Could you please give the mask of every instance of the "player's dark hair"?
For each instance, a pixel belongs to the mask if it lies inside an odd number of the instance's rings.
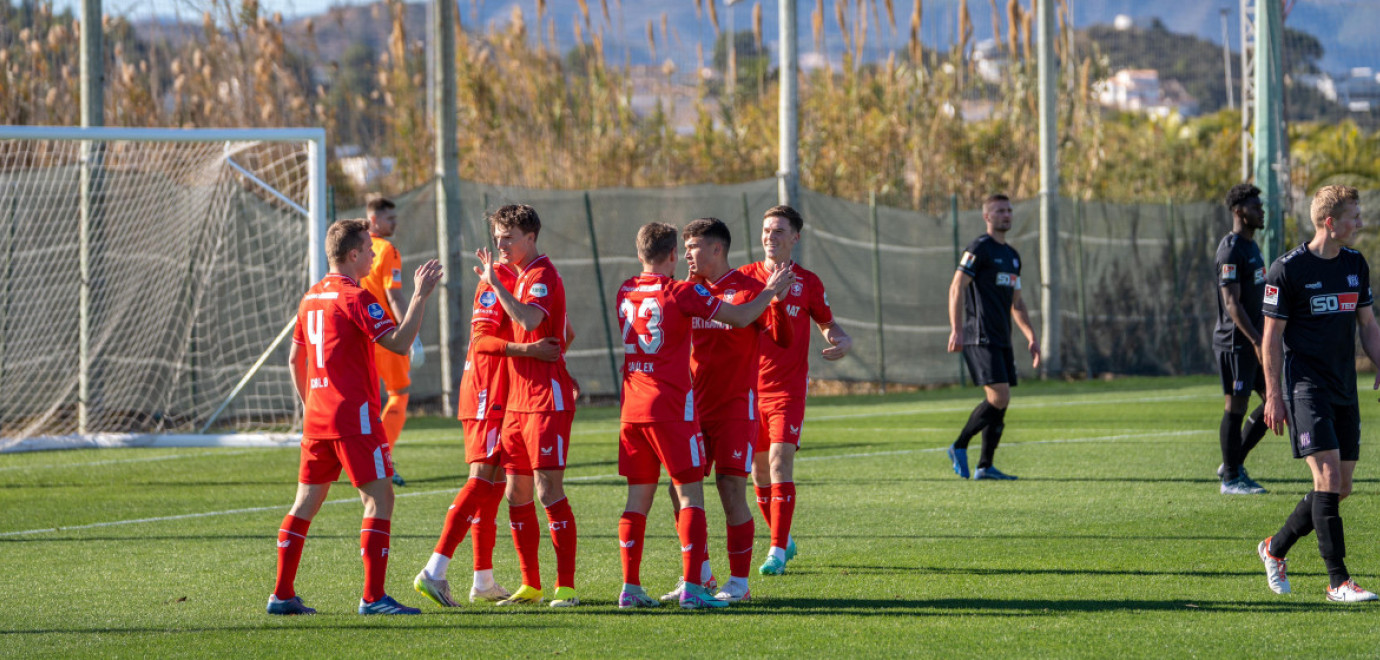
[[[660,263],[674,254],[677,248],[677,231],[675,227],[669,224],[661,222],[653,222],[642,226],[637,233],[636,245],[639,258],[642,262],[650,264]]]
[[[1226,204],[1229,210],[1234,211],[1238,208],[1243,206],[1250,200],[1254,198],[1259,198],[1261,191],[1258,187],[1248,183],[1241,183],[1232,187],[1228,192],[1226,196]]]
[[[770,208],[764,213],[763,219],[765,220],[773,217],[781,217],[786,219],[797,233],[803,232],[803,219],[799,212],[787,205],[778,205]]]
[[[395,203],[389,199],[382,197],[376,197],[369,200],[366,204],[366,212],[371,215],[378,213],[378,211],[396,209]]]
[[[370,240],[368,232],[369,224],[366,220],[358,219],[344,219],[333,223],[328,229],[326,237],[326,251],[330,264],[337,265],[343,262],[351,250],[362,249],[366,242]]]
[[[683,239],[687,240],[691,238],[706,238],[718,241],[723,245],[725,252],[729,249],[731,242],[731,234],[726,224],[717,218],[700,218],[690,222],[682,231],[681,235]]]
[[[1001,193],[994,193],[988,195],[984,200],[982,205],[984,211],[989,204],[997,202],[1010,202],[1010,198],[1006,195]]]
[[[527,234],[539,235],[541,227],[541,221],[535,209],[529,205],[523,204],[511,204],[500,207],[489,216],[488,221],[492,230],[502,229],[507,230],[516,229]]]

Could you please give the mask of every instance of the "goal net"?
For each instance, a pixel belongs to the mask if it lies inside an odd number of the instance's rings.
[[[0,127],[0,451],[140,445],[205,446],[296,442],[302,415],[287,372],[286,356],[296,304],[322,267],[324,134],[321,129],[215,130],[105,129]]]

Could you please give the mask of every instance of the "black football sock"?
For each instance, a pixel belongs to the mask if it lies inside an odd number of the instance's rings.
[[[1345,550],[1343,523],[1339,511],[1340,494],[1332,493],[1314,491],[1313,514],[1314,526],[1317,532],[1319,549],[1327,570],[1331,587],[1336,588],[1351,578],[1344,564]]]
[[[984,428],[988,423],[989,411],[995,409],[984,399],[972,412],[968,421],[953,444],[957,448],[966,449],[969,445],[971,438]]]
[[[1256,407],[1249,415],[1242,430],[1242,439],[1240,459],[1243,464],[1247,456],[1263,438],[1269,427],[1263,423],[1263,405]]]
[[[1243,415],[1224,411],[1219,430],[1219,442],[1222,459],[1223,471],[1221,478],[1223,483],[1228,483],[1237,479],[1239,475],[1239,456],[1241,452],[1240,448],[1242,443],[1241,434]]]
[[[980,457],[976,467],[980,469],[991,467],[993,463],[994,455],[1004,430],[1004,417],[1006,409],[992,408],[988,415],[989,422],[983,431]]]
[[[1272,538],[1267,550],[1272,557],[1284,559],[1296,541],[1314,531],[1313,510],[1315,493],[1311,492],[1303,497],[1289,516],[1284,525]]]

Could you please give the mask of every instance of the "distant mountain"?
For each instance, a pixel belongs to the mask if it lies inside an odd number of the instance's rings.
[[[654,64],[647,38],[647,25],[652,23],[657,49],[656,64],[670,57],[685,71],[696,62],[696,44],[702,45],[708,61],[716,34],[707,10],[697,13],[692,0],[588,0],[590,27],[605,34],[605,51],[612,60],[641,64]],[[1317,36],[1324,48],[1321,69],[1336,74],[1362,65],[1380,69],[1380,50],[1372,33],[1380,21],[1380,0],[1298,0],[1286,22],[1287,27]],[[1221,9],[1228,8],[1228,36],[1234,52],[1238,47],[1237,0],[1075,0],[1073,22],[1077,28],[1112,24],[1118,15],[1126,14],[1142,25],[1158,20],[1168,31],[1198,37],[1221,46]],[[337,61],[349,45],[363,44],[378,50],[386,45],[390,28],[389,12],[380,4],[336,7],[312,17],[321,58]],[[893,0],[896,28],[892,28],[885,13],[885,2],[877,1],[877,15],[869,14],[868,57],[879,58],[905,45],[913,0]],[[521,9],[530,35],[536,31],[536,0],[471,0],[460,2],[462,24],[471,28],[508,24],[516,7]],[[921,38],[929,48],[947,48],[955,41],[961,0],[924,0]],[[816,51],[810,21],[818,2],[824,4],[824,52],[837,56],[844,42],[834,12],[835,0],[799,0],[797,16],[801,53]],[[565,50],[574,44],[575,24],[584,22],[578,3],[567,0],[548,0],[546,25],[555,24],[558,46]],[[1003,35],[1007,32],[1004,0],[967,0],[976,40],[992,38],[992,6],[998,7]],[[753,0],[744,0],[731,9],[716,0],[719,29],[727,30],[731,18],[739,31],[751,30]],[[146,19],[135,22],[142,34],[158,33],[169,39],[194,38],[201,31],[198,23],[189,28],[169,25],[168,19]],[[424,3],[409,4],[406,22],[409,39],[425,39],[428,12]],[[777,31],[777,3],[767,0],[762,5],[764,41],[774,48]],[[288,21],[288,33],[303,34],[306,16]],[[855,28],[856,14],[846,16],[850,32]],[[1033,0],[1020,0],[1026,11],[1033,11]],[[661,23],[664,14],[669,33],[663,39]]]

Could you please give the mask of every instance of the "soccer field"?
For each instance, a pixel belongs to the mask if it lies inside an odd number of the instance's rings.
[[[396,461],[409,486],[399,489],[389,571],[389,594],[424,611],[419,617],[362,617],[355,614],[362,580],[358,541],[360,504],[349,483],[338,483],[312,528],[296,586],[318,616],[278,618],[263,613],[273,580],[275,531],[295,491],[296,449],[171,449],[78,451],[0,456],[0,549],[4,552],[6,603],[0,606],[0,656],[352,656],[392,655],[755,656],[1055,656],[1218,657],[1373,656],[1380,648],[1380,605],[1325,603],[1326,574],[1311,536],[1291,552],[1292,596],[1269,593],[1254,545],[1277,528],[1311,483],[1306,466],[1290,457],[1287,440],[1269,435],[1247,461],[1253,477],[1271,490],[1267,496],[1218,495],[1220,390],[1215,378],[1137,379],[1085,383],[1027,383],[1015,390],[997,466],[1022,478],[1015,482],[961,482],[950,470],[943,452],[980,396],[972,387],[876,397],[812,399],[796,472],[800,503],[794,522],[800,553],[783,577],[751,577],[753,600],[722,611],[616,610],[620,573],[616,531],[626,488],[616,474],[617,409],[586,408],[577,417],[567,484],[580,530],[579,609],[496,609],[486,603],[443,611],[411,590],[411,580],[429,556],[447,508],[465,474],[458,422],[413,418],[397,448]],[[1343,504],[1352,573],[1363,587],[1380,589],[1380,512],[1374,456],[1363,454],[1355,495]],[[664,490],[649,519],[643,577],[649,593],[672,588],[681,562]],[[494,574],[509,589],[519,586],[510,538],[500,526]],[[711,554],[718,577],[726,579],[722,511],[709,508]],[[1380,415],[1367,379],[1361,382],[1364,439],[1374,438]],[[468,591],[469,540],[457,552],[451,575],[456,592]],[[544,537],[543,578],[554,580],[554,555]],[[759,518],[754,567],[764,558],[767,531]]]

